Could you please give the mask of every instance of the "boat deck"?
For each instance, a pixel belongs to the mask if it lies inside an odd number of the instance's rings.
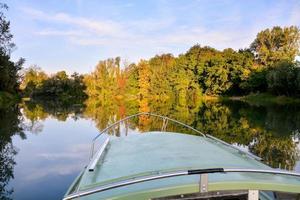
[[[120,181],[139,176],[154,174],[160,172],[168,172],[174,170],[199,169],[210,168],[236,168],[259,169],[271,169],[271,168],[229,146],[224,145],[216,141],[209,138],[176,133],[162,132],[148,132],[141,134],[118,138],[112,138],[103,155],[96,165],[95,170],[91,171],[85,170],[82,175],[77,187],[77,191],[82,191],[117,181]],[[186,177],[176,177],[160,180],[156,180],[117,188],[80,198],[81,199],[103,199],[114,196],[112,199],[146,199],[154,196],[159,197],[162,195],[174,195],[181,191],[184,193],[191,193],[199,191],[199,174]],[[232,173],[229,174],[221,173],[209,175],[209,182],[208,189],[212,191],[215,190],[259,188],[269,190],[300,191],[300,180],[293,177],[281,176],[276,176],[268,174]]]

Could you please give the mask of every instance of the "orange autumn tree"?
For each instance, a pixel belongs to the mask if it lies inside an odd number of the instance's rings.
[[[142,112],[150,112],[149,103],[148,104],[150,96],[150,94],[149,96],[150,86],[150,67],[148,62],[144,60],[141,60],[138,65],[138,75],[139,95],[139,111]],[[145,131],[150,123],[150,119],[149,116],[141,115],[143,116],[139,116],[139,129]]]

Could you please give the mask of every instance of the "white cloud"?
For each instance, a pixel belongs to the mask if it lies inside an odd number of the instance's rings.
[[[111,21],[107,21],[93,20],[85,18],[77,17],[72,17],[67,14],[63,13],[59,13],[50,18],[50,20],[54,20],[61,23],[64,23],[77,26],[80,28],[85,28],[98,34],[99,35],[114,35],[119,34],[122,29],[119,24],[116,23]]]
[[[226,30],[212,30],[200,25],[196,27],[184,26],[179,27],[173,31],[172,25],[176,25],[176,18],[171,16],[160,20],[150,19],[142,19],[121,23],[121,22],[102,20],[98,20],[80,17],[74,17],[64,13],[58,13],[51,15],[36,9],[28,8],[22,8],[23,12],[30,16],[35,20],[66,24],[66,30],[55,30],[49,29],[38,31],[35,34],[46,36],[65,36],[71,43],[78,45],[90,45],[94,46],[107,45],[115,45],[123,47],[129,47],[133,45],[137,47],[157,47],[183,45],[191,45],[197,43],[208,45],[218,48],[232,47],[234,48],[245,47],[244,40],[236,40],[240,38],[239,33]],[[225,21],[232,19],[237,20],[236,13],[234,17],[228,16]],[[167,32],[164,34],[160,33],[161,30]]]
[[[59,13],[51,14],[38,10],[30,8],[23,8],[22,11],[36,21],[47,22],[53,27],[62,27],[59,25],[64,25],[63,30],[54,28],[47,27],[42,30],[36,31],[35,34],[46,37],[55,36],[60,36],[70,42],[70,44],[84,46],[95,46],[105,50],[105,55],[126,57],[135,61],[137,57],[147,58],[151,54],[167,52],[178,53],[194,44],[208,45],[218,49],[222,49],[230,47],[236,49],[248,47],[253,40],[258,31],[276,25],[283,25],[289,23],[299,23],[300,15],[296,7],[290,14],[289,22],[284,21],[283,14],[282,4],[276,4],[264,13],[264,18],[259,14],[248,20],[250,24],[243,24],[243,13],[238,9],[225,16],[221,15],[212,19],[209,25],[205,24],[206,18],[199,18],[198,22],[195,18],[192,24],[177,23],[180,17],[177,13],[169,14],[163,17],[159,16],[154,18],[147,17],[138,19],[123,21],[125,20],[118,21],[98,19],[93,19],[85,17],[76,17],[66,13]]]
[[[44,163],[48,163],[48,167],[44,167],[42,168],[39,166],[32,166],[29,175],[26,175],[22,176],[24,179],[29,180],[34,180],[39,179],[46,176],[55,175],[58,173],[61,175],[66,175],[71,174],[78,171],[82,169],[82,163],[86,162],[88,157],[87,153],[90,149],[90,145],[88,144],[78,144],[67,148],[64,153],[60,152],[54,152],[38,153],[35,157],[35,159],[40,160]]]
[[[93,33],[99,35],[108,35],[110,36],[120,34],[120,32],[124,31],[124,29],[122,29],[121,25],[112,21],[99,20],[95,20],[81,17],[74,17],[69,15],[65,13],[59,13],[52,15],[46,13],[42,11],[26,7],[27,8],[22,8],[22,11],[33,18],[34,19],[40,21],[49,21],[55,23],[60,23],[65,24],[69,26],[73,26],[76,28],[81,29],[85,29],[92,32]]]
[[[37,35],[48,36],[74,36],[72,37],[77,36],[84,36],[85,34],[84,32],[80,31],[75,31],[69,30],[71,31],[57,30],[44,30],[35,32]]]

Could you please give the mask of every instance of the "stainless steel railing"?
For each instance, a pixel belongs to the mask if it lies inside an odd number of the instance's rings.
[[[104,129],[95,137],[94,137],[92,141],[91,154],[90,158],[92,159],[94,156],[94,152],[95,142],[101,135],[117,125],[123,122],[142,115],[147,115],[157,117],[163,119],[163,124],[161,130],[164,131],[166,130],[167,125],[167,121],[171,121],[178,124],[182,125],[182,126],[194,131],[198,133],[204,137],[206,137],[206,135],[200,131],[192,127],[177,120],[164,116],[152,113],[145,112],[141,112],[133,115],[128,116],[110,125]]]
[[[205,134],[198,130],[192,127],[177,120],[164,116],[152,113],[145,112],[141,112],[133,115],[128,116],[112,124],[101,131],[93,140],[94,141],[101,135],[113,127],[119,124],[120,123],[135,117],[143,115],[147,115],[156,117],[161,118],[165,120],[171,121],[181,125],[196,132],[200,134],[204,137],[205,137]],[[164,123],[162,128],[163,129],[164,127]]]
[[[234,149],[243,154],[245,154],[254,159],[261,161],[262,159],[259,157],[249,152],[244,151],[224,141],[212,136],[208,134],[204,134],[204,133],[184,123],[174,119],[164,116],[152,113],[146,112],[143,112],[128,116],[110,125],[101,131],[97,136],[93,138],[92,143],[91,150],[91,154],[90,159],[93,159],[94,155],[95,142],[101,135],[117,125],[123,122],[138,116],[145,115],[147,115],[157,117],[163,119],[163,122],[161,130],[164,131],[165,131],[167,126],[167,122],[170,121],[181,125],[193,131],[194,131],[204,137],[207,137],[217,142],[221,143]]]

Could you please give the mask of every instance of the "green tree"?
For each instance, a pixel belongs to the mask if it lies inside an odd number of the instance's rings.
[[[251,49],[254,53],[259,63],[265,66],[269,66],[281,60],[295,61],[295,56],[299,54],[300,42],[300,31],[298,27],[294,26],[286,27],[282,27],[276,26],[271,29],[266,29],[262,31],[257,34],[256,38],[250,46]]]
[[[26,69],[25,70],[23,74],[22,83],[21,81],[20,89],[24,91],[24,95],[29,97],[32,96],[32,95],[35,90],[40,88],[45,80],[49,78],[48,77],[47,74],[38,67],[36,66],[31,66],[30,68]]]
[[[267,83],[266,76],[268,72],[268,69],[254,66],[250,73],[246,72],[247,73],[245,77],[246,77],[240,84],[240,88],[248,93],[253,92],[265,92],[267,89]]]
[[[126,67],[124,71],[124,75],[127,81],[126,80],[125,91],[126,98],[132,99],[136,99],[139,92],[139,87],[138,78],[139,80],[138,66],[135,64],[133,63],[127,66]]]
[[[3,11],[8,9],[8,6],[6,4],[0,3],[0,91],[3,91],[14,94],[18,92],[19,88],[19,73],[18,73],[21,69],[23,62],[24,64],[24,59],[20,59],[20,60],[16,62],[11,62],[10,57],[11,52],[15,46],[15,45],[12,41],[13,36],[10,32],[10,23],[6,18]]]
[[[245,93],[245,91],[242,86],[244,82],[248,80],[251,73],[255,69],[254,62],[254,56],[249,49],[241,49],[238,51],[233,51],[235,50],[228,48],[230,49],[225,49],[222,53],[223,56],[225,60],[225,67],[223,68],[227,69],[228,79],[226,80],[230,83],[226,83],[228,88],[228,89],[224,91],[224,93],[232,95],[239,95]]]
[[[223,93],[229,89],[231,87],[232,83],[231,83],[229,78],[230,74],[229,73],[229,69],[227,68],[225,59],[223,58],[221,54],[218,55],[213,57],[208,61],[205,69],[205,73],[206,75],[204,79],[205,93],[209,95],[218,95]]]
[[[297,95],[300,95],[300,65],[298,64],[295,71],[296,71],[296,82],[295,80],[296,84],[296,91]]]
[[[285,95],[289,96],[296,95],[297,89],[297,73],[294,62],[289,61],[282,61],[277,63],[276,63],[268,73],[266,77],[267,79],[268,89],[273,93],[276,95]]]
[[[115,58],[117,59],[109,59],[102,61],[100,61],[96,67],[96,68],[92,73],[85,76],[84,81],[87,87],[86,88],[86,92],[89,96],[97,99],[102,103],[111,103],[111,99],[113,99],[117,94],[118,85],[117,82],[117,75],[119,72],[119,58]]]
[[[170,78],[169,73],[174,69],[175,59],[173,55],[171,54],[161,54],[163,55],[158,55],[150,59],[149,62],[151,73],[149,74],[150,78],[150,91],[152,98],[155,98],[156,100],[163,101],[171,97],[173,93],[170,81],[171,81]]]
[[[169,74],[171,82],[172,88],[173,86],[175,96],[178,101],[181,105],[185,105],[189,100],[196,101],[202,94],[201,86],[199,84],[199,79],[203,72],[202,64],[199,59],[201,56],[202,50],[199,44],[191,47],[187,53],[181,55],[176,59],[175,66]],[[203,52],[206,53],[206,48]]]
[[[83,81],[84,77],[76,73],[72,74],[70,78],[65,71],[61,71],[51,76],[49,76],[42,71],[38,69],[34,68],[29,68],[25,73],[22,85],[23,87],[24,94],[29,96],[35,100],[39,99],[43,99],[51,103],[55,102],[58,104],[81,104],[85,100],[87,96],[84,92],[86,87]]]
[[[144,60],[141,60],[138,65],[138,77],[139,89],[139,93],[140,99],[147,98],[149,98],[150,84],[150,67],[148,62]]]

